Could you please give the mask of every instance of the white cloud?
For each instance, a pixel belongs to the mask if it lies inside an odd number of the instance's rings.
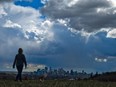
[[[108,32],[106,37],[109,38],[116,38],[116,29],[112,29],[114,30],[111,30]]]
[[[10,28],[21,28],[21,25],[20,25],[16,23],[14,23],[10,20],[6,20],[6,22],[3,26],[3,27]]]
[[[54,33],[52,29],[52,27],[54,23],[47,19],[46,20],[44,19],[39,18],[41,15],[38,10],[34,9],[30,7],[25,7],[17,6],[12,3],[5,3],[1,5],[0,4],[2,10],[6,15],[0,17],[0,49],[0,56],[3,58],[8,58],[5,56],[11,55],[9,54],[13,55],[13,53],[16,53],[18,48],[21,47],[27,52],[29,48],[39,50],[36,52],[39,52],[41,50],[43,53],[43,50],[41,46],[45,41],[47,43],[44,46],[46,47],[47,50],[47,46],[45,46],[48,42],[54,40]],[[5,52],[7,49],[8,55],[5,55],[6,52]],[[12,51],[9,50],[12,49]]]
[[[27,68],[28,66],[28,70],[29,69],[33,71],[33,68],[35,70],[39,69],[43,69],[47,66],[46,65],[40,64],[28,64]]]
[[[78,3],[79,0],[71,0],[68,4],[69,7],[71,7],[77,3]]]
[[[114,61],[116,58],[115,56],[109,56],[105,58],[97,58],[96,56],[95,61],[98,62],[103,62]]]
[[[5,8],[8,15],[5,15],[7,16],[1,18],[3,23],[3,27],[6,28],[4,27],[9,28],[22,28],[19,30],[23,32],[21,33],[23,33],[25,38],[28,39],[32,39],[37,41],[39,40],[41,41],[43,39],[52,39],[53,35],[52,31],[50,31],[50,27],[51,28],[53,23],[51,21],[47,20],[44,21],[44,20],[38,18],[42,15],[39,13],[40,12],[32,8],[28,7],[24,7],[18,6],[11,4],[7,5],[9,4],[5,4],[2,6],[4,11]]]
[[[48,0],[41,0],[41,3],[46,4]]]
[[[47,66],[46,65],[40,64],[30,64],[32,63],[28,64],[27,68],[22,71],[26,72],[24,71],[30,72],[37,71],[37,69],[43,69]],[[12,68],[12,64],[4,63],[3,64],[1,68],[4,70],[2,71],[6,70],[4,71],[9,70],[14,70],[12,71],[17,70]]]
[[[95,58],[95,61],[98,62],[107,62],[109,60],[102,58]]]
[[[116,7],[116,0],[108,0],[111,1],[114,7]]]
[[[2,16],[6,16],[7,14],[4,10],[2,6],[0,4],[0,19]]]

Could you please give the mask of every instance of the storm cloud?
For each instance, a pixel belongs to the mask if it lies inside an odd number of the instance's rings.
[[[82,29],[88,32],[98,31],[99,30],[103,28],[116,28],[116,24],[115,26],[116,20],[116,8],[113,3],[115,3],[111,0],[71,0],[73,1],[67,0],[49,0],[46,4],[41,10],[41,13],[49,18],[53,19],[54,20],[61,19],[65,20],[66,19],[70,20],[67,22],[67,26],[76,30],[82,30]]]

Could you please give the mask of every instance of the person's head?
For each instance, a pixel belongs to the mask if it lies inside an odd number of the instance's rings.
[[[19,48],[18,51],[19,54],[22,54],[23,53],[23,49],[21,48]]]

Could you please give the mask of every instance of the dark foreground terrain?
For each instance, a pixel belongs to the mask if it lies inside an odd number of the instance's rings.
[[[0,87],[116,87],[116,82],[104,82],[89,80],[80,81],[74,80],[47,80],[43,82],[40,82],[36,80],[26,80],[22,82],[16,82],[12,80],[0,80]]]

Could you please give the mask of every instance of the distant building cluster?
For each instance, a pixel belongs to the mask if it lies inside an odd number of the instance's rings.
[[[75,70],[71,70],[67,71],[69,70],[64,70],[63,68],[53,69],[50,67],[51,68],[46,67],[43,69],[37,69],[37,71],[31,72],[23,72],[23,79],[27,80],[30,79],[38,79],[40,77],[44,76],[46,80],[47,79],[63,79],[76,80],[87,79],[91,77],[92,77],[92,73],[86,73],[83,69],[81,72],[73,71]],[[8,71],[10,72],[0,72],[0,79],[13,79],[14,78],[15,80],[15,77],[17,73],[18,72],[12,72]]]
[[[47,78],[52,79],[61,79],[59,78],[63,79],[61,78],[68,79],[73,79],[71,80],[76,79],[87,79],[91,77],[92,75],[92,73],[88,73],[90,74],[86,73],[83,69],[82,72],[78,72],[73,70],[67,71],[62,68],[54,69],[53,69],[50,67],[51,68],[45,67],[45,69],[38,69],[38,70],[33,72],[33,75],[37,76],[41,76],[47,74]]]

